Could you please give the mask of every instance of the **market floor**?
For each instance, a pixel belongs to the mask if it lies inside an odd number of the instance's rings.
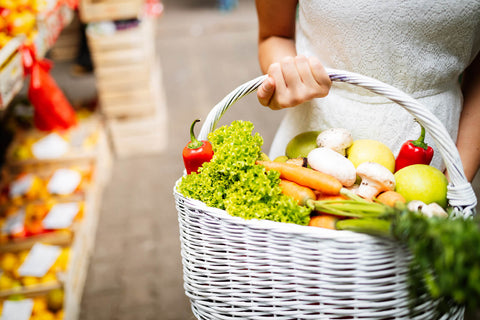
[[[259,75],[260,71],[257,60],[257,22],[253,0],[239,0],[237,9],[227,12],[217,10],[217,0],[163,0],[164,12],[157,25],[157,46],[161,64],[168,120],[164,138],[165,150],[160,154],[141,154],[134,157],[116,159],[113,165],[111,178],[103,194],[99,223],[96,235],[95,248],[91,258],[81,306],[80,320],[113,320],[136,319],[183,320],[194,319],[188,299],[184,294],[177,215],[172,192],[175,181],[182,175],[183,167],[180,151],[189,139],[189,127],[194,118],[205,118],[209,110],[235,87]],[[243,98],[225,114],[220,123],[225,124],[235,119],[250,120],[263,137],[265,147],[270,144],[283,112],[273,112],[259,105],[254,95]],[[78,77],[70,76],[67,68],[71,66],[59,63],[56,72],[67,95],[74,100],[87,100],[95,97],[95,81],[93,75]]]

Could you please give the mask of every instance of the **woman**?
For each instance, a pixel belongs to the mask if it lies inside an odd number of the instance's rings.
[[[435,114],[445,126],[458,147],[467,179],[472,181],[480,165],[480,1],[464,0],[377,1],[357,0],[334,1],[320,0],[256,0],[259,25],[259,59],[262,70],[270,75],[256,92],[260,103],[273,109],[289,108],[278,130],[270,152],[272,157],[284,154],[285,146],[291,138],[300,132],[311,130],[323,130],[330,127],[345,127],[351,131],[355,139],[368,138],[377,139],[388,145],[396,156],[402,143],[408,139],[415,139],[419,136],[420,128],[411,115],[401,107],[384,98],[360,88],[342,83],[331,83],[323,67],[346,70],[372,77],[389,84],[411,95]],[[432,165],[444,169],[440,155],[436,153]],[[426,142],[435,147],[428,134]]]

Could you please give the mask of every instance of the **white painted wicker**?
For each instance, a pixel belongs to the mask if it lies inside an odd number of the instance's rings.
[[[185,294],[190,298],[193,312],[198,319],[313,319],[317,320],[352,319],[368,319],[397,320],[402,319],[433,320],[434,302],[424,299],[415,301],[415,313],[411,316],[407,284],[409,256],[408,250],[398,244],[384,239],[346,231],[339,231],[259,220],[246,220],[231,216],[222,210],[209,207],[199,201],[186,198],[177,192],[175,186],[174,193],[179,220]],[[435,116],[406,94],[377,80],[347,72],[329,69],[328,73],[333,81],[342,81],[366,88],[388,98],[402,106],[412,114],[433,137],[449,171],[451,181],[448,192],[448,198],[457,215],[468,216],[475,214],[476,196],[464,175],[457,149],[443,126]],[[204,123],[198,138],[203,139],[215,128],[218,121],[225,111],[239,99],[256,90],[266,77],[261,76],[244,84],[233,91],[212,109]],[[457,309],[443,316],[442,320],[463,319],[463,309]]]

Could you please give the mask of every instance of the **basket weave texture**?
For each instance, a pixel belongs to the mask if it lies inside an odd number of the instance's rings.
[[[262,220],[247,220],[231,216],[223,210],[208,207],[202,202],[187,198],[177,192],[175,186],[174,195],[178,212],[185,291],[191,302],[193,312],[198,319],[313,319],[317,320],[352,319],[368,319],[397,320],[401,319],[432,320],[435,303],[425,298],[416,300],[412,315],[407,281],[411,256],[406,248],[393,241],[358,233],[295,225]],[[451,181],[447,197],[451,205],[455,207],[455,214],[467,217],[475,214],[476,199],[472,188],[465,178],[458,153],[452,140],[438,119],[413,99],[396,89],[373,79],[347,72],[328,69],[332,81],[342,81],[363,87],[388,98],[404,107],[431,133],[448,169]],[[213,130],[223,113],[240,98],[256,90],[266,77],[262,76],[244,84],[233,91],[214,107],[207,117],[198,137],[203,140]],[[442,320],[463,319],[463,309],[457,309],[443,316]]]

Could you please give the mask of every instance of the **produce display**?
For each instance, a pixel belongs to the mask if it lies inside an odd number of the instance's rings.
[[[98,216],[98,203],[108,170],[108,149],[104,128],[97,114],[86,108],[77,109],[78,124],[67,130],[41,131],[34,125],[32,105],[19,96],[7,115],[3,120],[4,128],[12,137],[5,151],[5,162],[2,168],[2,182],[0,186],[0,309],[3,317],[10,319],[12,314],[21,319],[77,319],[93,241],[92,236],[95,232]]]
[[[92,180],[93,168],[88,167],[70,166],[64,166],[48,172],[22,172],[11,179],[2,189],[0,195],[0,205],[21,205],[27,202],[37,200],[46,200],[57,197],[62,198],[68,198],[74,196],[84,196],[87,189]]]
[[[14,252],[8,252],[0,255],[0,265],[2,269],[2,273],[0,277],[0,296],[7,296],[13,293],[20,294],[34,290],[41,290],[43,286],[48,288],[55,287],[60,287],[60,283],[63,278],[68,266],[70,254],[70,248],[49,245],[37,244],[31,249]]]
[[[2,210],[0,217],[0,226],[1,230],[0,239],[0,244],[4,243],[17,239],[24,239],[24,238],[53,233],[62,233],[70,235],[74,232],[74,223],[82,219],[85,205],[83,201],[75,201],[61,202],[52,199],[39,202],[32,203],[22,206],[8,206]]]
[[[480,231],[476,219],[449,218],[452,208],[448,207],[447,192],[447,179],[443,172],[429,165],[428,159],[433,151],[423,142],[424,128],[418,144],[408,141],[396,157],[386,145],[379,141],[366,139],[355,139],[345,128],[331,128],[322,132],[312,131],[299,134],[287,145],[286,154],[271,161],[262,151],[263,140],[258,133],[253,133],[253,124],[247,121],[234,121],[228,126],[220,127],[208,135],[208,141],[212,144],[213,158],[205,160],[197,172],[192,172],[182,177],[176,189],[185,196],[202,201],[208,206],[223,209],[229,214],[247,219],[261,219],[340,230],[359,232],[381,237],[407,245],[413,256],[411,263],[410,286],[412,296],[419,300],[425,292],[438,302],[437,311],[442,313],[455,306],[476,307],[480,294]],[[403,164],[402,168],[395,169],[397,160]],[[416,157],[414,153],[423,151],[423,157]]]
[[[72,7],[74,1],[56,0],[0,0],[0,15],[2,18],[0,21],[0,49],[8,43],[13,38],[21,35],[26,37],[26,41],[25,44],[32,44],[37,41],[37,37],[39,32],[38,27],[38,20],[40,15],[50,12],[60,5],[67,4]]]
[[[0,316],[10,319],[17,317],[22,319],[37,320],[60,320],[64,319],[65,312],[63,307],[64,294],[64,290],[60,288],[48,290],[47,293],[28,298],[18,294],[15,299],[5,300],[0,304]]]

